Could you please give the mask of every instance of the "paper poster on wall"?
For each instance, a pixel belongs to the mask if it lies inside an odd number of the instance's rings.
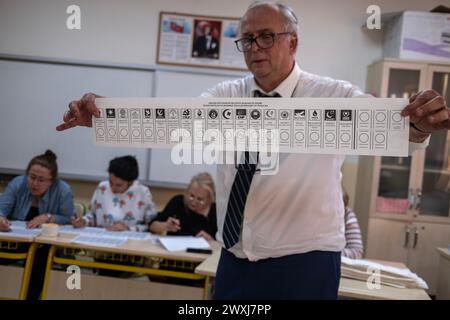
[[[160,12],[160,17],[157,62],[163,64],[206,67],[236,70],[247,70],[242,53],[238,51],[234,42],[237,38],[237,31],[239,19],[235,18],[224,18]]]

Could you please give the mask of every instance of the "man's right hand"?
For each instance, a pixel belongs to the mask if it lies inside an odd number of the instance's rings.
[[[0,217],[0,232],[7,232],[11,230],[10,227],[10,223],[6,218],[2,217]]]
[[[100,113],[99,109],[95,105],[95,99],[102,97],[92,93],[86,93],[80,100],[72,101],[69,105],[69,110],[64,113],[63,118],[64,123],[61,124],[56,127],[56,131],[61,131],[77,126],[81,126],[92,127],[92,114],[96,117],[100,117]]]

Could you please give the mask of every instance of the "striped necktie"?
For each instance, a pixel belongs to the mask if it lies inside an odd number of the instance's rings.
[[[225,246],[228,249],[234,246],[239,240],[241,232],[243,218],[247,197],[254,174],[255,174],[258,161],[258,153],[246,151],[244,154],[245,158],[244,163],[238,165],[234,181],[230,192],[223,230],[223,238]],[[274,96],[267,95],[259,91],[255,91],[255,97],[281,97],[277,92]]]

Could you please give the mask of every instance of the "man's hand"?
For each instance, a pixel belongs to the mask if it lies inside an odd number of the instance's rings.
[[[426,90],[419,92],[411,97],[409,103],[402,111],[402,116],[410,116],[410,121],[418,130],[411,128],[410,133],[410,141],[417,142],[424,141],[432,132],[443,129],[450,129],[450,110],[446,104],[445,99],[440,94],[433,90]]]
[[[129,230],[129,227],[124,223],[119,221],[114,223],[110,226],[106,228],[106,230],[111,231],[124,231]]]
[[[11,230],[10,227],[10,223],[6,218],[2,217],[0,217],[0,232],[7,232]]]
[[[42,214],[40,215],[39,215],[34,218],[27,223],[27,228],[32,229],[39,227],[43,224],[49,222],[50,218],[46,215],[48,214]]]
[[[76,101],[72,101],[69,105],[69,110],[64,113],[63,119],[64,123],[61,124],[56,127],[56,130],[61,131],[77,126],[81,126],[92,127],[92,114],[96,117],[100,117],[100,113],[99,109],[95,105],[95,99],[101,97],[93,93],[86,93],[81,99]]]

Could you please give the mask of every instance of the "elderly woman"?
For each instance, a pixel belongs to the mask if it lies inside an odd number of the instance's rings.
[[[26,175],[19,176],[13,179],[8,185],[5,191],[0,197],[0,231],[7,231],[11,228],[8,219],[15,220],[27,221],[27,228],[33,228],[39,227],[44,223],[53,222],[59,224],[65,224],[70,223],[70,218],[74,215],[73,196],[72,191],[68,184],[58,178],[58,169],[56,160],[56,156],[51,150],[47,150],[45,153],[34,157],[29,163],[26,171]]]
[[[0,231],[6,232],[10,230],[10,223],[8,219],[13,220],[27,221],[27,228],[36,228],[45,223],[51,222],[59,224],[68,224],[74,213],[73,196],[71,189],[68,184],[58,178],[58,169],[56,160],[56,156],[50,149],[43,154],[36,156],[30,161],[26,170],[26,175],[15,177],[8,185],[5,191],[0,197]],[[27,297],[30,300],[35,300],[39,298],[42,288],[45,271],[46,261],[49,249],[49,245],[40,245],[35,254]],[[15,251],[20,252],[27,250],[26,244],[18,247]]]
[[[217,229],[214,182],[208,173],[200,173],[192,178],[190,183],[184,195],[178,195],[171,199],[162,212],[158,213],[156,217],[150,224],[149,228],[152,233],[174,235],[191,235],[199,237],[203,237],[207,240],[215,240]]]
[[[147,231],[149,221],[157,215],[149,188],[140,183],[137,179],[139,175],[137,158],[129,156],[118,157],[111,160],[108,168],[109,180],[100,182],[91,200],[89,212],[82,218],[73,220],[71,224],[75,227],[82,227],[86,225],[99,227],[103,227],[111,231],[122,231],[126,230],[137,231]]]

